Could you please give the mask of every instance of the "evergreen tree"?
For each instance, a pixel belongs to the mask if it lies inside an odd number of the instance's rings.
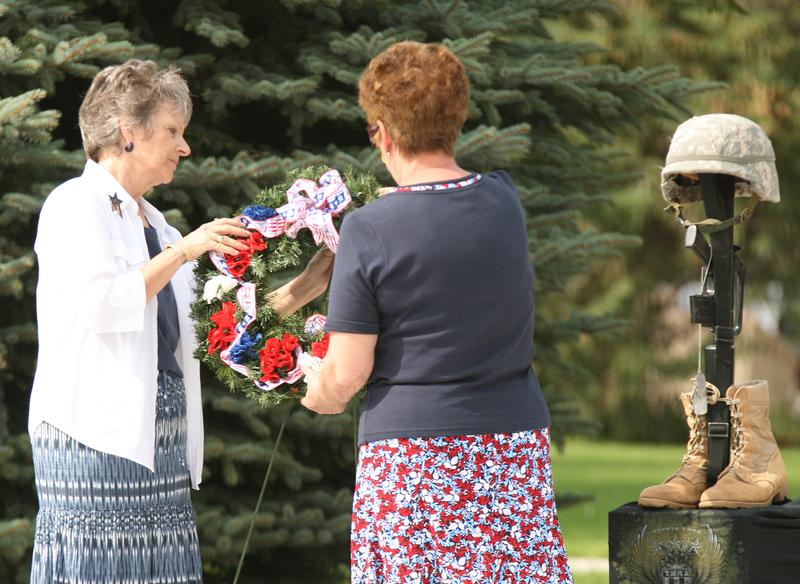
[[[603,63],[601,46],[553,38],[552,25],[591,13],[608,14],[612,6],[601,0],[436,1],[293,0],[265,3],[195,0],[154,3],[90,0],[78,5],[56,0],[0,0],[0,128],[3,232],[0,238],[0,287],[4,309],[0,328],[6,353],[0,371],[4,378],[0,415],[3,440],[1,490],[19,494],[5,503],[0,545],[4,581],[25,581],[35,503],[24,419],[35,354],[33,297],[35,273],[31,248],[37,212],[46,193],[56,182],[79,171],[82,159],[76,121],[79,102],[97,68],[135,55],[181,66],[196,97],[194,116],[186,134],[194,153],[177,171],[173,184],[158,188],[151,196],[175,224],[186,228],[231,212],[290,169],[315,163],[372,172],[391,184],[365,134],[355,95],[356,80],[371,57],[395,42],[409,39],[447,44],[464,61],[473,86],[470,115],[456,152],[463,167],[485,172],[501,166],[512,171],[528,216],[531,259],[537,268],[537,367],[553,412],[557,439],[584,426],[566,390],[577,365],[563,358],[562,349],[580,336],[614,332],[622,323],[617,319],[584,313],[566,299],[570,280],[633,239],[586,229],[581,209],[631,176],[611,148],[616,133],[683,111],[680,103],[698,88],[669,67],[624,69]],[[262,477],[282,419],[288,422],[241,582],[330,582],[345,578],[353,469],[353,409],[337,417],[318,417],[298,408],[263,411],[207,378],[204,393],[207,435],[204,486],[195,498],[205,571],[209,582],[231,581]]]

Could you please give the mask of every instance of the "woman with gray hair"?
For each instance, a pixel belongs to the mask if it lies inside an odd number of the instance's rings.
[[[237,238],[251,235],[237,219],[215,219],[183,237],[144,196],[154,186],[171,182],[180,160],[191,153],[183,134],[193,112],[188,87],[176,68],[160,68],[155,62],[131,60],[102,70],[93,81],[80,108],[79,120],[87,161],[82,175],[62,184],[49,195],[41,211],[35,245],[39,266],[37,297],[39,351],[28,420],[39,501],[31,575],[31,583],[113,584],[190,583],[202,581],[198,541],[189,490],[201,483],[203,432],[199,371],[189,310],[192,292],[192,261],[211,250],[233,255],[248,247]],[[272,303],[278,314],[289,314],[325,290],[331,262],[323,258],[273,294]]]

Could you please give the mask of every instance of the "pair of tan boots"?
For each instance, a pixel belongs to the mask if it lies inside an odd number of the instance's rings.
[[[721,472],[715,485],[707,489],[708,440],[706,415],[695,415],[692,403],[692,393],[680,395],[690,432],[687,452],[678,471],[661,484],[645,488],[640,495],[638,504],[645,507],[692,508],[745,508],[765,506],[786,499],[788,487],[787,471],[772,433],[769,417],[769,393],[767,381],[755,380],[728,388],[724,400],[729,406],[732,430],[729,465]]]

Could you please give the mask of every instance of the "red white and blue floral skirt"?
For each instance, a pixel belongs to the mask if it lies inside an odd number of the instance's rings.
[[[351,531],[351,583],[356,584],[470,584],[573,583],[556,514],[551,471],[549,431],[544,429],[507,434],[388,439],[364,444],[360,446]]]

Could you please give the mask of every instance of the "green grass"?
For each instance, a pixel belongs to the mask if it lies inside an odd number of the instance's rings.
[[[573,505],[558,510],[559,518],[569,556],[607,557],[607,515],[610,510],[637,499],[642,487],[662,481],[678,467],[684,448],[671,445],[642,445],[618,443],[573,441],[568,443],[563,453],[553,452],[553,472],[556,491],[562,493],[588,494],[594,496],[594,500]]]
[[[555,488],[560,493],[592,494],[594,500],[559,509],[558,513],[568,555],[572,557],[590,556],[595,557],[607,557],[607,518],[608,512],[626,503],[636,500],[644,487],[661,482],[678,468],[686,446],[671,445],[633,444],[592,441],[570,441],[562,454],[553,450],[553,467]],[[789,474],[790,499],[794,493],[800,493],[800,447],[781,449]],[[606,581],[590,579],[600,575],[594,574],[576,577],[576,584],[594,584]]]
[[[591,573],[577,573],[573,575],[574,580],[574,584],[608,584],[608,574],[604,573],[597,573],[593,572]]]

